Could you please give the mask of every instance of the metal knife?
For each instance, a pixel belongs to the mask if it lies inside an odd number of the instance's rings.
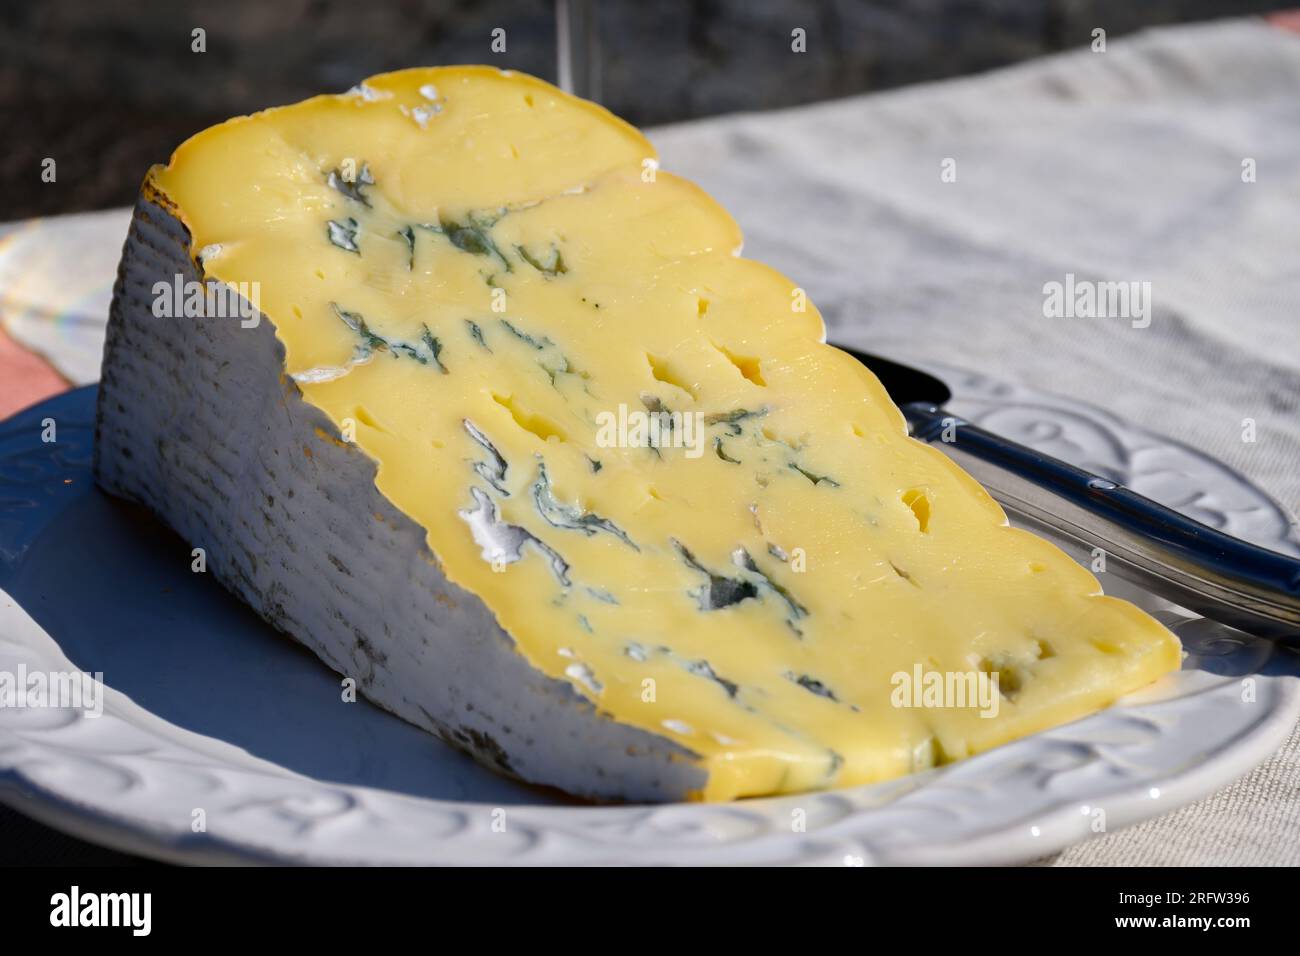
[[[999,436],[955,416],[943,409],[952,392],[941,380],[921,370],[842,346],[836,346],[870,368],[903,412],[914,438],[934,443],[977,479],[1006,510],[1027,526],[1054,533],[1090,551],[1100,547],[1106,555],[1106,569],[1202,616],[1255,635],[1300,647],[1300,560],[1247,543],[1196,521],[1116,483]]]

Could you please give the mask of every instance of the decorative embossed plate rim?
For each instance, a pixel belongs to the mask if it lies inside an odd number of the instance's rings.
[[[77,711],[0,709],[0,798],[34,817],[102,844],[180,862],[265,862],[439,864],[991,864],[1027,861],[1093,835],[1098,819],[1112,830],[1207,795],[1256,765],[1279,745],[1300,715],[1300,668],[1294,656],[1109,581],[1107,588],[1146,606],[1178,631],[1190,654],[1181,674],[1098,715],[938,770],[881,785],[716,806],[596,807],[545,804],[555,798],[521,788],[513,799],[435,799],[350,783],[326,782],[168,721],[108,685],[102,717],[89,718]],[[1136,428],[1085,404],[948,368],[933,367],[955,387],[954,411],[1023,442],[1113,477],[1215,526],[1282,551],[1300,554],[1285,513],[1241,476],[1194,451]],[[0,587],[20,582],[34,545],[62,512],[97,492],[89,487],[93,387],[50,400],[0,425]],[[74,670],[58,641],[5,592],[0,590],[0,669]],[[42,445],[39,424],[48,416],[58,422],[58,444]],[[111,612],[105,605],[67,611],[91,619]],[[206,832],[191,830],[194,807],[206,813]],[[1254,702],[1243,701],[1244,680],[1251,680]]]

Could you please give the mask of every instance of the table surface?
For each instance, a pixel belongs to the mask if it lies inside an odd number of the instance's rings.
[[[971,78],[777,112],[710,119],[651,131],[666,169],[695,180],[735,214],[747,236],[746,253],[798,278],[825,315],[831,339],[903,359],[946,362],[1085,400],[1209,453],[1244,474],[1290,509],[1300,498],[1300,214],[1300,45],[1294,16],[1164,29]],[[0,418],[70,386],[96,380],[111,285],[130,214],[118,210],[0,226]],[[1058,865],[1223,865],[1300,863],[1300,728],[1275,755],[1245,778],[1207,799],[1128,829],[1105,834],[1042,862]],[[1046,317],[1044,285],[1079,280],[1149,282],[1150,320]],[[0,808],[0,862],[131,863],[133,858],[80,842]]]

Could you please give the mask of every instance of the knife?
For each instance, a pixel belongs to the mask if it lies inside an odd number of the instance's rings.
[[[921,370],[843,346],[836,346],[869,368],[904,413],[912,437],[937,445],[989,490],[990,494],[1024,525],[1053,533],[1090,551],[1100,548],[1105,555],[1106,569],[1206,618],[1260,637],[1300,647],[1300,560],[1253,545],[1196,521],[1116,483],[978,427],[944,410],[952,392],[940,379]]]

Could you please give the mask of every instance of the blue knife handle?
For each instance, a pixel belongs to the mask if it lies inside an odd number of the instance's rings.
[[[981,482],[1006,509],[1027,523],[1064,536],[1081,546],[1106,552],[1106,568],[1190,610],[1251,634],[1300,647],[1300,560],[1247,543],[1192,519],[1116,483],[982,429],[928,402],[902,405],[914,438],[938,445]]]

